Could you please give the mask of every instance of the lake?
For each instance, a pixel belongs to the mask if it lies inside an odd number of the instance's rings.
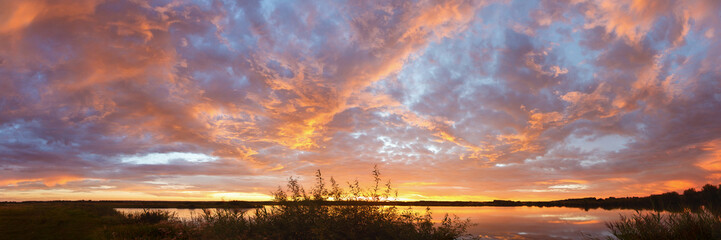
[[[431,207],[431,211],[434,221],[439,222],[446,213],[454,214],[462,219],[470,218],[472,225],[467,232],[483,239],[583,239],[582,233],[596,237],[610,236],[610,233],[603,223],[618,220],[620,214],[629,216],[637,212],[633,210],[612,210],[594,209],[586,211],[578,208],[550,207],[541,208],[537,207]],[[165,208],[163,210],[175,211],[177,217],[188,220],[203,213],[201,209],[187,209]],[[132,213],[142,211],[142,209],[134,208],[117,208],[116,210],[125,213]],[[426,207],[413,207],[412,210],[424,213]],[[409,207],[398,206],[401,211]],[[254,211],[250,210],[251,216]]]

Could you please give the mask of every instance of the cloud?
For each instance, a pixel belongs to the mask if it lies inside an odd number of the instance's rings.
[[[715,158],[719,147],[721,93],[719,59],[721,46],[713,37],[720,27],[718,1],[463,1],[371,2],[185,1],[72,1],[0,2],[0,79],[0,187],[12,199],[24,199],[18,192],[44,193],[68,199],[127,193],[142,199],[262,198],[291,175],[309,177],[317,168],[341,181],[364,178],[375,163],[410,197],[446,196],[454,198],[550,199],[608,194],[620,196],[678,190],[719,178]]]

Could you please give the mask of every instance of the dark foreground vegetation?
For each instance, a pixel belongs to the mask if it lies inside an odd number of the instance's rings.
[[[662,240],[721,239],[721,217],[704,208],[697,211],[691,211],[677,212],[665,214],[659,213],[638,213],[632,216],[621,216],[621,220],[605,224],[616,238],[624,240]]]
[[[113,209],[113,204],[96,204],[92,202],[40,202],[16,204],[0,204],[0,239],[457,239],[463,236],[470,221],[447,216],[438,223],[434,223],[428,210],[423,214],[414,213],[408,210],[404,211],[392,206],[370,205],[326,205],[327,200],[377,202],[390,198],[391,190],[390,182],[382,183],[376,168],[373,172],[374,184],[369,188],[361,188],[358,182],[349,183],[348,189],[342,189],[332,177],[328,186],[318,170],[315,186],[307,192],[295,179],[291,178],[286,189],[280,188],[274,193],[274,206],[256,209],[249,215],[246,208],[226,208],[215,211],[204,210],[204,214],[190,221],[181,221],[168,211],[148,210],[130,215],[121,214]]]
[[[721,239],[721,186],[717,187],[707,183],[700,192],[693,189],[684,190],[683,194],[672,192],[640,198],[612,198],[601,201],[607,206],[641,209],[650,209],[657,212],[651,213],[644,213],[638,212],[631,216],[621,216],[619,221],[605,223],[615,238],[626,240],[657,240],[714,239]],[[582,201],[574,202],[585,206],[598,204],[598,200],[588,199],[586,203]]]
[[[116,211],[112,207],[89,205],[77,202],[73,202],[59,203],[51,202],[48,203],[0,204],[0,239],[96,239],[100,238],[101,230],[105,227],[123,223],[125,217]]]
[[[455,239],[463,235],[469,222],[446,216],[438,225],[434,225],[429,211],[424,215],[398,210],[395,206],[388,207],[376,205],[335,205],[323,204],[329,200],[340,201],[370,201],[377,202],[389,198],[392,190],[389,182],[382,183],[378,169],[373,170],[374,184],[366,189],[360,187],[358,181],[348,184],[348,189],[344,189],[331,177],[329,186],[318,170],[315,186],[307,192],[296,179],[290,178],[286,189],[279,188],[274,194],[274,201],[279,204],[269,208],[258,208],[252,217],[247,216],[241,211],[226,210],[213,213],[208,212],[197,221],[202,226],[202,238],[226,239],[240,237],[252,239]]]

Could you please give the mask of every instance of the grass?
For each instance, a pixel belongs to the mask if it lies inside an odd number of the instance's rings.
[[[0,205],[0,239],[110,239],[198,239],[186,235],[193,232],[190,227],[178,220],[171,212],[158,210],[146,210],[136,215],[125,215],[116,211],[111,206],[85,203],[69,202],[54,202],[52,203],[6,204]]]
[[[124,217],[113,209],[108,207],[93,207],[81,204],[41,204],[24,204],[0,205],[0,238],[5,239],[95,239],[99,238],[104,226],[121,223]]]
[[[177,219],[175,213],[167,211],[161,210],[153,210],[143,209],[140,213],[134,214],[133,213],[126,215],[127,219],[133,222],[148,224],[156,224],[163,221],[173,220]]]
[[[258,209],[252,217],[243,212],[230,209],[226,209],[214,212],[208,211],[193,222],[199,226],[201,238],[214,239],[232,239],[242,236],[246,239],[455,239],[463,235],[468,222],[446,216],[438,226],[434,224],[429,214],[419,214],[408,211],[400,211],[394,207],[364,206],[336,206],[308,205],[307,204]]]
[[[665,240],[716,239],[721,239],[721,217],[712,213],[705,208],[698,211],[685,211],[677,213],[659,214],[661,213],[637,213],[629,217],[623,215],[619,221],[611,222],[605,224],[609,229],[615,238],[625,240]]]
[[[357,181],[348,183],[348,189],[343,189],[332,177],[328,186],[320,172],[316,172],[316,183],[309,193],[293,178],[289,179],[286,189],[280,188],[274,194],[275,201],[280,204],[265,208],[257,209],[252,216],[242,211],[227,209],[214,212],[207,211],[193,222],[200,232],[201,238],[216,239],[232,239],[240,237],[244,239],[456,239],[464,235],[466,229],[469,225],[469,221],[447,216],[438,225],[434,224],[429,210],[424,214],[413,213],[409,210],[402,211],[397,208],[375,205],[329,205],[324,203],[331,199],[338,201],[382,201],[390,199],[392,191],[390,182],[382,183],[378,169],[373,170],[374,184],[368,188],[361,188]]]

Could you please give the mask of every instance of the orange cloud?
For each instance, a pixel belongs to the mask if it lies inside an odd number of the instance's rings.
[[[703,144],[700,148],[704,153],[699,160],[695,165],[705,170],[712,172],[721,172],[721,140],[716,140]]]
[[[26,179],[10,179],[0,180],[0,186],[16,186],[20,184],[23,184],[40,182],[47,187],[52,187],[62,185],[64,185],[69,182],[85,180],[85,178],[78,177],[74,176],[53,176],[51,177],[38,178]]]
[[[26,1],[7,1],[0,4],[1,9],[0,12],[0,34],[7,34],[21,30],[36,21],[59,17],[82,18],[87,14],[92,13],[95,7],[101,1],[91,0],[84,0],[62,3],[55,3],[50,1],[40,0],[28,0]]]
[[[697,187],[695,183],[690,181],[684,180],[669,180],[671,181],[666,181],[663,183],[667,190],[668,191],[677,191]]]
[[[2,15],[5,16],[4,19],[0,19],[0,22],[4,22],[0,26],[0,34],[17,30],[22,28],[30,24],[41,11],[43,11],[43,6],[35,2],[14,2],[14,6],[3,6]]]

